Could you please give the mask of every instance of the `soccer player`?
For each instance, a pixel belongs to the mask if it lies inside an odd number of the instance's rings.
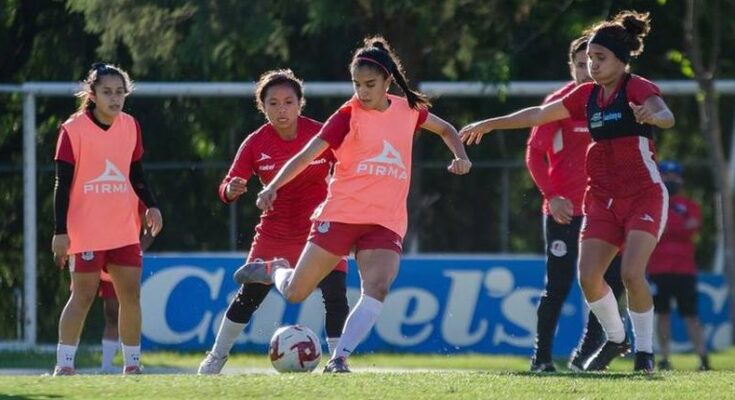
[[[219,194],[222,201],[228,203],[235,201],[246,192],[246,183],[251,176],[257,175],[263,185],[269,184],[287,161],[304,147],[320,131],[321,123],[300,115],[305,103],[302,83],[291,70],[275,70],[263,73],[256,86],[256,101],[258,109],[265,115],[267,122],[244,140],[228,173],[220,185]],[[311,224],[310,216],[327,195],[327,182],[334,160],[332,152],[328,150],[318,155],[300,175],[283,188],[272,209],[263,211],[246,263],[282,257],[294,266],[306,243]],[[271,284],[247,283],[242,285],[237,295],[232,301],[221,323],[214,345],[200,365],[198,374],[217,374],[221,372],[236,339],[271,289]],[[347,266],[345,258],[337,258],[332,264],[329,272],[320,284],[326,312],[325,325],[329,350],[331,352],[339,339],[349,308],[346,295],[346,278]]]
[[[59,323],[59,340],[54,375],[73,375],[75,355],[84,321],[97,292],[101,269],[106,268],[115,287],[120,304],[118,321],[124,359],[123,374],[141,374],[140,359],[141,310],[140,304],[141,256],[138,221],[138,202],[142,201],[147,208],[145,225],[149,227],[154,237],[159,233],[163,225],[161,213],[144,177],[141,161],[143,150],[140,128],[137,119],[122,111],[126,97],[133,89],[131,81],[125,71],[113,65],[98,63],[92,66],[78,95],[82,99],[80,109],[61,125],[56,152],[56,181],[54,198],[55,232],[52,242],[52,249],[57,266],[63,268],[68,259],[72,285],[71,295],[61,315]]]
[[[409,87],[399,60],[383,37],[366,38],[363,47],[356,50],[350,64],[350,69],[355,95],[331,116],[317,137],[283,167],[279,173],[258,195],[257,205],[263,210],[271,210],[288,183],[316,159],[318,155],[328,149],[334,151],[337,161],[326,200],[317,210],[307,246],[298,261],[295,269],[285,268],[289,263],[282,260],[246,264],[236,274],[236,279],[242,282],[273,283],[289,302],[300,302],[307,298],[320,280],[330,272],[333,264],[354,250],[361,277],[361,297],[348,317],[341,338],[324,371],[328,373],[350,372],[345,360],[369,332],[378,318],[391,285],[398,272],[403,239],[407,225],[406,201],[410,182],[412,146],[417,128],[424,128],[439,135],[455,156],[447,169],[452,173],[460,175],[470,172],[471,164],[454,127],[427,111],[429,104],[425,96]],[[392,96],[386,92],[394,81],[407,97]]]
[[[700,208],[698,204],[681,193],[681,187],[683,183],[683,168],[677,161],[665,161],[658,164],[665,185],[670,196],[668,212],[668,220],[665,230],[648,263],[648,274],[652,285],[654,308],[657,319],[657,334],[661,357],[658,363],[659,370],[673,369],[669,360],[670,350],[669,342],[671,329],[670,312],[672,299],[676,299],[678,311],[684,320],[688,334],[700,359],[699,370],[709,370],[710,368],[704,336],[698,317],[697,282],[694,239],[698,232],[702,221]]]
[[[530,174],[544,198],[543,205],[546,264],[545,290],[540,299],[537,311],[537,330],[534,351],[529,369],[533,372],[556,372],[552,359],[553,341],[562,307],[571,289],[575,274],[578,251],[579,234],[582,222],[582,204],[587,178],[583,167],[587,148],[591,141],[586,120],[569,118],[533,128],[527,142],[526,155],[526,164]],[[569,51],[569,68],[573,80],[546,98],[544,104],[560,99],[580,85],[591,80],[587,68],[587,36],[582,36],[572,42]],[[587,325],[579,346],[573,353],[568,366],[577,372],[583,370],[584,361],[605,341],[604,333],[594,314],[590,313],[587,320]],[[605,276],[617,299],[624,291],[620,276],[620,258],[616,257]]]
[[[479,144],[483,135],[495,129],[508,129],[535,126],[558,120],[586,118],[593,141],[587,152],[586,165],[588,184],[584,201],[584,221],[581,233],[579,280],[587,302],[605,331],[608,341],[585,363],[585,369],[593,371],[604,370],[614,358],[630,351],[630,342],[626,335],[615,297],[603,277],[614,257],[622,249],[621,275],[628,295],[628,309],[634,330],[636,350],[634,370],[652,373],[655,367],[652,349],[653,325],[653,301],[645,276],[645,270],[650,256],[666,224],[668,196],[657,167],[652,136],[654,127],[666,129],[674,125],[675,119],[654,83],[627,71],[631,57],[642,53],[644,38],[650,30],[649,14],[625,10],[611,20],[594,25],[586,33],[590,38],[587,50],[589,60],[588,67],[594,82],[580,85],[563,98],[542,106],[527,108],[511,114],[476,122],[463,128],[461,134],[464,142]]]

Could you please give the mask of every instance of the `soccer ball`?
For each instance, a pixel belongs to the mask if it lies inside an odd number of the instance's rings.
[[[316,368],[321,359],[321,344],[318,338],[313,331],[304,326],[298,325],[291,325],[279,328],[274,333],[270,341],[269,356],[273,366],[279,373],[298,372],[311,372]]]

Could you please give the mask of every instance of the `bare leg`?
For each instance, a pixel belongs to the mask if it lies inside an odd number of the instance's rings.
[[[666,360],[668,360],[670,356],[670,345],[671,325],[670,314],[668,313],[662,314],[657,314],[657,334],[659,345],[661,357]]]
[[[119,316],[118,321],[119,335],[123,344],[127,346],[140,346],[141,322],[140,292],[141,268],[135,267],[110,264],[108,268],[119,302]]]
[[[97,290],[99,283],[100,272],[82,273],[72,272],[72,290],[68,301],[62,312],[59,323],[59,343],[66,345],[77,346],[89,309],[93,302],[97,294]]]
[[[342,257],[334,254],[313,243],[308,242],[298,261],[294,270],[288,270],[284,268],[280,268],[274,272],[274,281],[275,285],[288,301],[296,303],[303,301],[311,294],[322,280],[331,272]],[[280,285],[282,279],[285,280],[285,285]],[[276,274],[284,274],[285,276],[280,277]]]

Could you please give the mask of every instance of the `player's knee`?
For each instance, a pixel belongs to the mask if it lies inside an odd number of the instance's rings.
[[[88,290],[76,290],[72,292],[70,300],[72,304],[76,306],[83,307],[89,307],[94,301],[96,297],[96,291]]]
[[[625,287],[630,290],[637,288],[646,283],[645,276],[641,274],[634,271],[627,271],[623,270],[621,274],[621,278]]]
[[[363,293],[373,298],[382,302],[386,298],[389,291],[390,286],[388,282],[384,282],[373,282],[369,283],[365,282],[363,284]]]

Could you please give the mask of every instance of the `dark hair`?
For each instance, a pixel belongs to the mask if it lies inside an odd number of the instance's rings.
[[[134,85],[128,74],[120,67],[104,63],[93,63],[86,77],[81,83],[81,90],[75,94],[81,101],[78,110],[80,112],[95,109],[95,103],[90,100],[90,94],[95,92],[95,87],[103,76],[117,76],[121,78],[126,95],[130,93],[134,90]]]
[[[589,39],[588,35],[583,35],[571,42],[569,49],[569,60],[570,64],[574,64],[575,57],[578,52],[582,51],[586,51]]]
[[[631,10],[620,11],[612,20],[600,22],[584,32],[590,36],[590,43],[598,43],[608,48],[620,59],[627,64],[631,56],[637,56],[643,52],[644,45],[643,40],[650,31],[650,13],[641,13]]]
[[[409,106],[413,109],[428,108],[430,103],[426,95],[409,87],[403,68],[399,59],[387,42],[382,36],[372,36],[364,39],[364,46],[355,51],[350,67],[352,69],[365,67],[370,68],[378,72],[386,79],[390,76],[393,76],[395,82],[402,90],[406,96]]]
[[[278,70],[273,70],[263,73],[256,84],[255,90],[256,104],[258,109],[265,114],[265,98],[269,89],[275,86],[283,85],[290,86],[294,91],[299,101],[300,108],[303,108],[305,104],[305,99],[303,93],[303,81],[297,78],[291,69],[280,69]]]

